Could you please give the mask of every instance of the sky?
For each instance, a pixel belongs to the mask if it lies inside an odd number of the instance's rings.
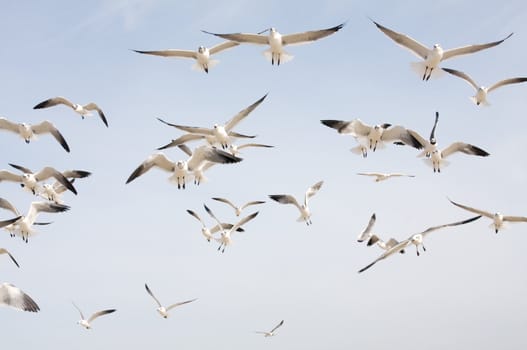
[[[0,132],[1,169],[8,169],[11,162],[37,171],[45,166],[91,171],[93,176],[74,182],[79,195],[64,194],[70,212],[39,215],[40,221],[54,221],[26,243],[2,230],[0,246],[10,250],[22,267],[16,268],[5,255],[0,257],[0,281],[13,283],[33,297],[42,310],[36,314],[0,308],[3,347],[101,349],[119,348],[198,349],[225,347],[232,349],[351,349],[526,348],[523,326],[527,323],[527,282],[523,266],[527,224],[513,224],[496,235],[485,218],[464,226],[434,232],[425,239],[426,252],[417,257],[412,246],[405,255],[391,256],[360,275],[356,272],[382,253],[355,241],[373,213],[377,214],[376,233],[401,240],[429,227],[468,218],[473,215],[448,203],[447,198],[470,206],[511,215],[527,215],[527,159],[523,155],[527,85],[500,88],[489,95],[490,107],[476,106],[468,99],[475,91],[459,78],[446,75],[424,83],[409,67],[418,59],[379,31],[369,18],[430,46],[438,42],[445,48],[500,40],[513,31],[515,35],[495,48],[443,62],[442,66],[465,71],[482,85],[527,74],[527,6],[524,1],[399,1],[229,1],[106,0],[78,2],[58,1],[5,2],[0,13],[1,53],[1,116],[14,121],[36,123],[47,119],[56,125],[71,146],[68,154],[47,134],[27,145],[13,133]],[[226,121],[267,93],[265,101],[235,128],[237,132],[259,135],[253,141],[276,146],[269,149],[245,149],[239,164],[215,166],[208,174],[209,182],[179,190],[167,180],[170,175],[156,168],[126,185],[125,181],[135,168],[159,147],[183,133],[159,122],[156,117],[178,124],[209,127]],[[389,123],[410,128],[428,137],[437,110],[440,114],[436,136],[441,147],[460,140],[476,145],[492,154],[486,158],[455,154],[439,175],[419,159],[415,149],[390,145],[363,158],[349,151],[357,141],[320,124],[321,119],[351,120],[357,118],[371,125]],[[216,55],[221,62],[207,74],[191,70],[192,61],[135,54],[132,50],[189,49],[214,45],[222,40],[202,32],[257,32],[272,26],[284,34],[332,27],[345,21],[344,29],[317,42],[286,48],[296,58],[277,67],[263,58],[265,47],[242,45]],[[200,223],[185,212],[190,208],[212,225],[202,206],[205,202],[223,221],[236,222],[234,211],[211,197],[226,197],[237,203],[266,199],[266,204],[245,209],[243,216],[259,210],[259,214],[222,254],[200,234]],[[268,194],[289,193],[300,199],[308,187],[323,179],[323,187],[311,200],[312,226],[296,222],[297,209],[268,200]],[[83,119],[65,106],[33,111],[35,104],[59,94],[79,103],[96,102],[106,113],[109,129],[96,117]],[[8,199],[23,213],[36,198],[11,182],[1,182],[0,197]],[[164,305],[198,297],[198,301],[179,307],[165,320],[156,313],[154,300],[144,291],[146,282]],[[106,308],[116,308],[118,312],[97,319],[89,332],[75,324],[79,317],[72,300],[87,314]],[[378,183],[355,174],[368,171],[403,172],[417,176]],[[284,319],[276,337],[264,338],[253,331],[270,329]],[[185,157],[176,147],[165,152],[174,161]],[[0,213],[1,220],[11,217],[9,212]]]

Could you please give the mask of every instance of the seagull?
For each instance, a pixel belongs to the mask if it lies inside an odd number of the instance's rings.
[[[0,306],[8,306],[20,310],[31,312],[37,312],[41,309],[32,298],[20,289],[13,285],[9,283],[0,283]]]
[[[435,132],[438,122],[439,117],[439,113],[437,112],[436,111],[434,125],[431,131],[428,142],[421,137],[420,136],[420,135],[416,137],[423,146],[424,150],[418,155],[418,157],[427,156],[425,157],[430,158],[431,154],[435,151],[437,150],[437,140],[435,136]],[[414,137],[419,134],[412,131]]]
[[[381,249],[386,250],[390,249],[399,243],[396,239],[392,238],[385,242],[376,235],[372,233],[372,229],[376,221],[376,215],[377,214],[373,213],[370,219],[366,228],[358,237],[357,241],[360,243],[368,239],[367,246],[370,246],[376,243]],[[405,253],[404,249],[399,252],[403,254]]]
[[[240,154],[239,150],[245,148],[251,147],[266,148],[273,148],[274,146],[264,144],[252,143],[248,143],[246,144],[239,145],[235,145],[233,144],[229,145],[229,150],[232,155],[237,156]]]
[[[67,152],[70,152],[69,146],[64,138],[57,128],[50,122],[46,120],[38,124],[33,125],[26,123],[16,123],[12,122],[7,119],[2,117],[0,120],[0,129],[11,131],[19,135],[25,142],[29,144],[31,140],[35,140],[37,137],[37,135],[48,133],[52,135],[61,145]]]
[[[195,149],[190,158],[186,161],[180,161],[174,162],[167,157],[161,152],[156,153],[150,156],[132,172],[126,182],[127,184],[148,171],[154,166],[169,172],[173,173],[169,179],[169,180],[177,183],[179,189],[185,189],[186,178],[187,174],[199,168],[204,166],[206,162],[221,163],[223,164],[239,162],[243,159],[235,157],[228,153],[206,145],[204,145]],[[184,145],[179,145],[179,147],[186,146]]]
[[[87,329],[91,329],[91,322],[92,322],[97,318],[104,315],[112,313],[116,311],[116,309],[109,309],[96,312],[93,314],[86,320],[82,312],[78,306],[74,303],[72,302],[73,306],[78,310],[81,317],[81,319],[76,323]]]
[[[463,205],[455,202],[449,199],[452,204],[466,210],[489,218],[493,220],[493,223],[489,226],[494,228],[496,235],[500,229],[504,228],[504,222],[527,222],[527,217],[519,216],[505,216],[499,212],[493,213]]]
[[[259,212],[255,212],[243,218],[237,223],[229,229],[222,227],[221,223],[209,208],[204,204],[205,209],[210,216],[217,222],[221,229],[220,234],[221,234],[220,238],[214,238],[220,245],[217,250],[224,253],[226,247],[232,243],[231,235],[234,231],[238,231],[238,228],[242,226],[257,216]]]
[[[345,23],[343,23],[331,28],[284,35],[280,34],[276,29],[272,27],[257,34],[243,33],[220,34],[203,31],[205,33],[214,35],[227,40],[235,41],[241,43],[247,43],[261,45],[268,45],[271,47],[264,52],[265,57],[274,65],[276,63],[278,67],[281,62],[287,62],[291,60],[293,56],[284,51],[284,47],[288,45],[308,43],[328,36],[342,29]],[[269,35],[264,35],[262,34],[269,31]]]
[[[296,198],[291,195],[283,194],[273,195],[269,195],[269,198],[282,204],[292,204],[296,206],[300,212],[300,217],[296,220],[299,222],[304,221],[308,225],[312,224],[311,218],[311,214],[310,210],[308,206],[308,199],[315,195],[320,189],[324,181],[320,181],[308,188],[305,193],[304,202],[301,206],[296,199]]]
[[[209,243],[214,237],[213,235],[221,230],[225,229],[227,230],[231,229],[234,225],[227,223],[221,223],[221,226],[218,224],[213,227],[214,228],[209,229],[199,215],[195,212],[191,210],[187,209],[187,212],[192,216],[199,220],[202,225],[202,227],[201,231],[203,235],[207,240]],[[238,227],[236,231],[239,232],[244,232],[243,228],[239,227]]]
[[[265,201],[252,201],[248,202],[241,206],[237,206],[227,199],[223,198],[215,197],[211,199],[221,202],[225,203],[233,208],[235,211],[236,216],[239,217],[243,209],[247,207],[252,205],[256,205],[265,203]]]
[[[412,65],[419,74],[423,71],[422,80],[428,81],[432,75],[433,72],[441,72],[437,69],[440,62],[453,57],[477,52],[486,49],[493,47],[500,44],[514,34],[512,33],[501,40],[493,42],[482,44],[469,45],[452,49],[446,50],[443,49],[440,44],[436,44],[430,49],[410,37],[387,28],[372,20],[373,23],[386,35],[398,44],[408,49],[413,53],[424,61],[413,63]]]
[[[375,182],[379,182],[385,180],[386,180],[392,177],[415,177],[415,175],[411,175],[399,173],[384,173],[371,172],[367,173],[356,173],[359,175],[375,177]]]
[[[527,77],[519,77],[507,79],[502,80],[488,87],[478,85],[473,79],[469,77],[466,73],[452,69],[446,68],[441,68],[445,71],[453,75],[463,79],[476,89],[476,94],[470,98],[475,104],[479,106],[481,104],[488,106],[487,97],[488,93],[502,86],[513,84],[527,82]]]
[[[158,118],[161,121],[166,124],[187,132],[191,134],[195,134],[207,137],[207,136],[211,137],[209,143],[211,142],[220,144],[223,149],[227,149],[231,143],[231,137],[229,134],[235,126],[251,113],[251,112],[263,102],[267,95],[266,94],[256,102],[241,111],[223,125],[215,124],[211,130],[210,128],[186,126],[168,123]],[[171,144],[161,147],[164,148],[169,147],[173,142]]]
[[[68,211],[71,207],[63,205],[45,202],[37,202],[35,201],[30,204],[27,215],[21,216],[17,209],[13,205],[3,198],[0,198],[0,207],[11,211],[20,218],[19,219],[5,227],[12,237],[18,233],[27,244],[30,235],[33,235],[37,232],[31,228],[35,224],[49,224],[47,223],[36,223],[35,221],[39,213],[42,212],[54,213]]]
[[[194,301],[198,299],[193,299],[173,304],[165,308],[154,295],[146,283],[145,282],[145,286],[146,290],[155,301],[159,307],[156,309],[159,314],[165,319],[169,317],[168,311],[178,306],[186,304]]]
[[[63,204],[63,202],[60,195],[68,189],[59,182],[60,181],[56,181],[52,184],[46,183],[42,185],[42,189],[38,196],[58,204]],[[90,176],[91,172],[80,170],[69,170],[62,173],[68,180],[72,185],[76,178],[84,178]]]
[[[239,42],[229,41],[225,41],[210,48],[203,46],[198,47],[197,51],[187,50],[172,49],[156,51],[148,51],[132,50],[138,53],[145,54],[167,57],[173,57],[188,58],[196,60],[196,62],[192,68],[196,70],[202,70],[206,73],[208,73],[210,68],[213,68],[220,61],[211,59],[211,55],[213,55],[220,52],[239,45]]]
[[[15,265],[19,268],[20,268],[20,267],[18,263],[9,251],[4,248],[0,248],[0,255],[3,254],[7,254],[11,259]]]
[[[282,320],[270,331],[255,331],[255,333],[262,334],[265,336],[263,337],[271,337],[276,335],[275,332],[276,330],[284,324],[284,320]]]
[[[426,249],[423,244],[424,238],[430,233],[437,230],[442,228],[456,226],[472,222],[480,218],[482,215],[474,217],[465,220],[447,224],[431,227],[419,233],[415,234],[411,236],[407,239],[401,242],[387,250],[371,263],[358,271],[360,273],[368,269],[378,262],[401,251],[406,248],[413,244],[416,248],[416,252],[418,256],[420,255],[419,246],[421,246],[424,252]]]
[[[40,103],[33,107],[33,109],[39,109],[46,108],[62,104],[72,108],[75,112],[81,115],[82,119],[88,116],[92,115],[91,111],[96,111],[104,124],[108,127],[108,123],[106,118],[102,110],[96,104],[92,102],[85,105],[75,104],[70,101],[62,96],[57,96],[59,97],[50,98]]]
[[[374,151],[378,148],[384,147],[384,142],[398,141],[400,143],[408,145],[418,149],[422,148],[422,146],[410,132],[410,130],[400,126],[392,126],[391,124],[387,123],[371,126],[364,123],[359,119],[355,119],[351,121],[333,120],[321,120],[321,123],[326,126],[337,130],[339,134],[348,134],[356,138],[360,145],[360,150],[365,158],[367,154],[366,144],[369,149]]]
[[[22,187],[36,195],[41,192],[38,183],[51,177],[53,177],[69,190],[76,194],[78,192],[62,173],[51,167],[46,167],[36,173],[34,173],[29,169],[19,165],[8,163],[12,167],[23,172],[22,175],[15,174],[5,170],[0,170],[0,182],[3,181],[19,182],[21,187]]]

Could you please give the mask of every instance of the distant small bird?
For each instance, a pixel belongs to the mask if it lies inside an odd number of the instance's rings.
[[[371,172],[367,173],[356,173],[359,175],[375,177],[375,182],[379,182],[394,177],[415,177],[415,175],[411,175],[399,173],[384,173]]]
[[[76,194],[78,193],[74,187],[62,173],[51,167],[45,167],[35,174],[28,168],[15,164],[7,163],[12,167],[22,172],[22,175],[12,173],[6,170],[0,170],[0,181],[8,181],[20,183],[20,186],[36,195],[40,193],[41,189],[38,183],[53,177],[69,190]]]
[[[399,144],[404,144],[419,149],[423,147],[413,136],[410,132],[410,130],[400,126],[392,126],[391,124],[387,123],[371,126],[363,122],[359,119],[355,119],[350,121],[336,120],[321,120],[321,123],[326,126],[337,130],[339,134],[348,134],[354,137],[359,142],[360,146],[359,148],[352,149],[356,154],[358,149],[362,153],[363,157],[367,157],[367,148],[375,152],[376,148],[383,148],[385,142],[395,142]]]
[[[25,142],[29,144],[31,140],[36,140],[38,134],[39,135],[49,133],[56,139],[67,152],[70,152],[69,146],[64,138],[57,128],[50,122],[46,120],[38,124],[33,125],[26,123],[16,123],[12,122],[5,118],[0,118],[0,129],[2,129],[13,132],[19,135]]]
[[[296,220],[299,222],[304,221],[308,225],[312,225],[311,216],[311,212],[308,206],[308,200],[317,193],[320,189],[324,181],[320,181],[308,188],[305,193],[304,200],[304,204],[300,205],[294,196],[285,194],[269,195],[269,199],[270,198],[282,204],[292,204],[296,206],[300,212],[300,217]]]
[[[102,110],[96,104],[92,102],[85,105],[76,104],[61,96],[57,96],[59,97],[50,98],[40,103],[33,107],[33,109],[39,109],[51,107],[61,104],[65,105],[73,109],[77,113],[81,115],[82,119],[88,116],[92,115],[91,111],[96,111],[104,124],[108,127],[108,123],[106,118]]]
[[[422,74],[422,80],[429,80],[433,73],[442,71],[437,69],[440,62],[453,57],[477,52],[486,49],[493,47],[500,44],[510,37],[513,33],[501,40],[493,42],[482,44],[469,45],[453,49],[445,50],[442,48],[440,44],[436,44],[430,49],[410,37],[387,28],[372,20],[372,21],[377,27],[380,30],[391,39],[401,46],[408,49],[417,56],[424,60],[420,62],[413,63],[412,66],[419,74]]]
[[[18,267],[20,267],[18,263],[12,255],[8,250],[4,248],[0,248],[0,255],[2,254],[6,254],[10,257],[14,264]]]
[[[227,149],[232,142],[231,136],[232,129],[236,126],[245,118],[257,107],[262,103],[267,96],[267,94],[246,108],[239,112],[227,122],[224,125],[214,124],[212,128],[186,126],[169,123],[158,118],[161,122],[184,131],[191,134],[200,135],[206,138],[209,143],[214,144],[219,144],[223,149]],[[175,140],[169,144],[161,147],[162,148],[172,147]],[[238,133],[235,137],[240,137]],[[185,136],[188,138],[191,136]]]
[[[272,330],[268,331],[255,331],[255,333],[262,334],[265,336],[263,337],[271,337],[276,335],[275,331],[284,324],[284,320],[281,320]]]
[[[236,231],[242,226],[253,219],[258,215],[258,212],[255,212],[243,218],[229,229],[222,227],[221,223],[209,208],[205,204],[204,207],[208,214],[217,222],[220,227],[220,237],[214,239],[220,244],[217,250],[223,253],[227,247],[232,243],[231,234]]]
[[[417,234],[414,234],[407,239],[388,249],[381,255],[371,263],[358,271],[359,273],[363,272],[371,267],[378,262],[399,252],[413,244],[416,248],[416,252],[418,256],[420,255],[419,246],[421,246],[424,252],[426,249],[423,244],[424,238],[430,233],[434,231],[438,230],[442,228],[456,226],[466,224],[479,219],[482,215],[474,217],[468,219],[452,223],[431,227]]]
[[[488,87],[478,85],[473,79],[469,77],[466,73],[452,69],[446,68],[441,68],[445,71],[464,80],[472,86],[476,91],[476,95],[470,98],[475,104],[479,106],[481,104],[488,106],[487,97],[488,93],[500,87],[512,84],[522,83],[527,81],[527,77],[521,77],[506,79],[500,81]]]
[[[233,208],[235,211],[236,216],[240,216],[241,212],[246,208],[249,206],[261,204],[265,203],[265,201],[252,201],[248,202],[241,206],[237,206],[227,199],[224,198],[214,197],[213,200],[225,203]]]
[[[154,299],[158,306],[157,311],[162,317],[166,319],[169,316],[168,311],[178,306],[186,304],[194,301],[198,299],[193,299],[173,304],[165,308],[154,295],[146,283],[145,282],[145,286],[146,290],[150,296]]]
[[[199,215],[195,212],[191,210],[187,209],[187,212],[192,216],[196,218],[202,224],[202,228],[201,231],[203,235],[207,240],[209,243],[213,238],[214,240],[214,234],[219,232],[222,230],[230,230],[234,225],[227,223],[221,223],[221,225],[217,224],[213,227],[210,229],[206,226],[204,222]],[[239,227],[235,230],[238,232],[244,232],[244,228]]]
[[[505,216],[499,212],[493,213],[486,211],[474,208],[464,205],[457,203],[449,199],[452,204],[473,213],[481,215],[489,218],[493,220],[492,224],[489,226],[494,229],[496,234],[497,234],[499,230],[504,228],[505,222],[527,222],[527,217],[521,216]]]
[[[82,312],[78,306],[74,303],[72,302],[73,306],[77,309],[79,313],[81,318],[77,323],[86,329],[91,329],[91,322],[93,322],[98,317],[112,313],[116,311],[116,309],[109,309],[96,312],[93,314],[86,320]]]
[[[0,306],[8,306],[19,310],[31,312],[38,312],[40,308],[32,298],[20,289],[13,285],[9,283],[0,283]]]
[[[271,47],[264,52],[264,55],[273,65],[288,62],[294,57],[288,53],[283,48],[288,45],[308,43],[328,36],[342,29],[345,23],[343,23],[327,29],[308,31],[300,33],[281,35],[276,29],[272,27],[256,34],[246,33],[240,33],[220,34],[203,31],[205,33],[214,35],[223,38],[223,39],[235,41],[241,43],[247,43],[261,45],[268,45]],[[269,31],[269,35],[262,35],[262,34]]]
[[[196,62],[192,68],[196,70],[202,70],[206,73],[208,73],[210,68],[213,68],[220,61],[211,59],[212,55],[236,46],[240,44],[233,41],[226,41],[209,48],[202,46],[198,47],[197,51],[173,49],[154,51],[148,51],[132,50],[138,53],[145,54],[167,57],[174,57],[194,59]]]

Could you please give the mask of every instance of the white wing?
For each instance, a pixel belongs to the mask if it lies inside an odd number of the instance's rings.
[[[282,43],[284,46],[287,45],[300,44],[314,41],[328,36],[335,33],[341,29],[342,29],[345,24],[345,22],[336,26],[329,28],[320,30],[316,30],[299,33],[292,34],[282,35]]]
[[[214,35],[230,41],[234,41],[240,43],[249,43],[261,45],[265,45],[268,44],[268,35],[264,35],[247,33],[231,33],[221,34],[204,31],[202,32]]]
[[[398,44],[405,48],[409,49],[409,50],[422,59],[426,59],[428,55],[430,50],[428,48],[409,36],[396,32],[381,25],[374,21],[373,22],[383,33],[389,37]]]
[[[37,312],[41,309],[39,307],[31,297],[25,293],[20,289],[13,285],[8,283],[2,283],[0,286],[0,305],[7,306],[17,309],[25,311],[33,312]]]
[[[479,87],[477,83],[469,76],[465,73],[460,71],[448,68],[441,68],[445,71],[464,80],[475,89],[477,90]]]
[[[519,83],[525,82],[527,81],[527,77],[520,77],[516,78],[513,78],[502,80],[494,84],[488,88],[487,92],[491,92],[491,91],[496,89],[502,86]]]
[[[194,51],[188,50],[168,49],[166,50],[149,51],[133,50],[133,51],[138,53],[152,55],[167,57],[177,57],[186,58],[197,59],[197,53]]]
[[[376,221],[376,215],[374,212],[371,216],[367,226],[364,231],[360,234],[358,238],[358,242],[362,242],[371,236],[371,231]]]
[[[473,53],[481,50],[493,47],[500,44],[507,39],[513,35],[511,32],[508,36],[501,40],[484,44],[479,44],[469,45],[457,48],[446,50],[443,53],[442,61],[452,57],[462,55]]]
[[[90,323],[97,318],[104,315],[112,313],[116,311],[116,309],[109,309],[105,310],[99,311],[91,315],[89,319],[87,320],[89,324]]]
[[[167,310],[168,311],[178,306],[186,304],[194,301],[198,299],[196,298],[194,299],[193,299],[181,302],[175,303],[170,305],[166,308]]]
[[[18,267],[20,267],[18,263],[13,256],[8,250],[4,248],[0,248],[0,254],[6,254],[10,257],[14,264]]]
[[[73,103],[67,99],[61,96],[56,96],[58,97],[50,98],[40,103],[33,107],[33,109],[38,109],[51,107],[59,104],[63,104],[71,108],[74,108],[74,103]]]
[[[70,150],[68,145],[62,134],[59,131],[51,122],[47,121],[44,121],[38,124],[32,125],[32,129],[35,134],[50,133],[61,145],[68,153]]]
[[[215,163],[227,164],[232,163],[237,163],[243,159],[236,157],[231,154],[221,150],[208,146],[204,145],[199,147],[195,149],[192,155],[188,161],[188,167],[189,171],[200,168],[207,161]]]
[[[108,127],[108,123],[106,118],[103,112],[95,103],[91,102],[83,106],[84,109],[89,110],[93,110],[97,111],[98,114],[101,120],[102,120],[106,127]]]
[[[469,144],[461,142],[456,142],[445,148],[441,153],[443,158],[447,157],[453,153],[458,152],[460,152],[471,155],[481,156],[485,157],[490,155],[489,153],[482,149],[476,146]]]
[[[125,183],[128,183],[132,181],[136,178],[142,175],[148,171],[153,167],[157,167],[169,172],[173,172],[175,168],[175,163],[169,159],[162,153],[157,153],[150,156],[141,164],[134,170]]]
[[[234,41],[226,41],[209,48],[209,53],[212,55],[228,49],[239,45],[239,43]]]
[[[162,307],[161,303],[159,301],[154,295],[146,283],[145,284],[145,288],[148,293],[155,301],[159,307]]]
[[[308,199],[315,195],[320,189],[323,184],[323,181],[320,181],[308,188],[305,194],[304,200],[304,204],[306,207],[308,203]]]
[[[282,320],[269,332],[272,333],[275,331],[284,324],[284,320]]]
[[[226,123],[224,127],[226,132],[228,132],[232,130],[240,121],[246,117],[257,107],[262,103],[267,96],[267,94],[260,98],[260,99],[241,111],[232,118]]]
[[[449,199],[448,200],[454,205],[471,212],[476,214],[485,216],[489,218],[493,218],[495,216],[492,213],[482,210],[471,207],[457,203]]]
[[[19,134],[19,129],[18,124],[10,121],[5,118],[1,117],[3,118],[0,118],[0,129],[2,129],[14,132],[15,133]]]
[[[301,207],[295,197],[291,196],[293,195],[277,194],[279,195],[269,195],[269,198],[282,204],[292,204],[296,206],[300,211],[301,209]]]
[[[237,208],[232,202],[227,199],[223,198],[215,197],[211,199],[225,203],[232,207],[233,209],[237,209]]]

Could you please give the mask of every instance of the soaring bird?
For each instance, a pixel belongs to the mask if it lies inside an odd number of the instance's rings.
[[[438,68],[441,61],[457,56],[473,53],[496,46],[500,44],[514,34],[512,33],[503,39],[491,43],[469,45],[447,50],[443,49],[440,44],[434,44],[432,48],[427,47],[410,37],[404,34],[399,33],[387,28],[372,20],[372,21],[377,27],[380,30],[391,39],[401,46],[408,49],[424,61],[413,63],[412,66],[419,74],[422,74],[422,80],[429,80],[433,73],[441,71]]]
[[[304,201],[302,205],[300,205],[296,198],[291,195],[287,194],[283,194],[269,195],[269,198],[282,204],[292,204],[297,207],[300,212],[300,217],[296,220],[299,222],[304,221],[308,225],[312,225],[311,216],[311,212],[308,206],[308,200],[317,193],[320,189],[324,181],[320,181],[307,189],[304,196]]]
[[[345,22],[336,26],[326,29],[309,31],[292,34],[280,34],[276,29],[272,27],[256,34],[246,33],[239,33],[221,34],[204,31],[203,32],[217,36],[227,40],[229,40],[241,43],[247,43],[261,45],[269,45],[270,47],[264,52],[264,56],[274,65],[276,63],[278,67],[283,62],[288,62],[294,57],[284,50],[286,45],[302,44],[314,41],[328,36],[342,29],[345,24]],[[270,32],[267,36],[262,34],[268,31]]]
[[[271,337],[276,335],[275,331],[284,324],[284,320],[281,320],[272,330],[268,331],[255,331],[255,333],[262,334],[265,336],[263,337]]]
[[[100,311],[94,313],[87,319],[86,320],[82,312],[78,306],[74,303],[72,303],[74,307],[78,310],[79,313],[81,318],[77,323],[86,329],[91,329],[91,322],[93,322],[98,317],[112,313],[116,311],[116,309],[108,309]]]
[[[71,108],[83,118],[92,115],[91,111],[96,111],[104,124],[108,127],[108,123],[106,117],[103,112],[98,106],[98,105],[92,102],[85,105],[76,104],[61,96],[57,96],[59,97],[50,98],[35,105],[32,109],[39,109],[51,107],[61,104],[65,105]]]
[[[145,284],[145,288],[148,293],[155,301],[158,306],[157,311],[162,317],[166,319],[169,316],[168,311],[178,306],[186,304],[194,301],[198,299],[193,299],[169,305],[168,307],[164,307],[154,295],[146,283]]]
[[[171,49],[155,51],[148,51],[132,50],[138,53],[145,54],[167,57],[175,57],[193,59],[197,62],[191,67],[196,70],[202,70],[206,73],[208,73],[210,68],[213,68],[220,61],[211,59],[212,55],[236,46],[240,44],[238,42],[230,41],[225,41],[210,48],[200,45],[196,51],[190,50]]]
[[[201,231],[203,235],[207,240],[209,243],[213,238],[214,240],[214,234],[219,232],[222,230],[230,230],[234,225],[227,223],[216,224],[215,226],[209,229],[206,225],[202,218],[195,212],[191,210],[187,209],[187,212],[192,216],[198,220],[202,224],[202,228]],[[244,232],[244,228],[238,227],[236,231],[239,232]]]
[[[31,140],[34,140],[38,137],[36,136],[48,133],[52,135],[61,145],[67,152],[70,152],[69,146],[63,136],[59,131],[52,123],[47,120],[37,124],[19,123],[12,122],[5,118],[0,118],[0,129],[2,129],[13,132],[19,135],[25,142],[29,144]]]
[[[242,211],[249,206],[261,204],[265,203],[265,201],[251,201],[244,204],[240,206],[237,206],[227,199],[226,198],[214,197],[213,200],[225,203],[231,207],[235,210],[235,214],[239,217]]]

